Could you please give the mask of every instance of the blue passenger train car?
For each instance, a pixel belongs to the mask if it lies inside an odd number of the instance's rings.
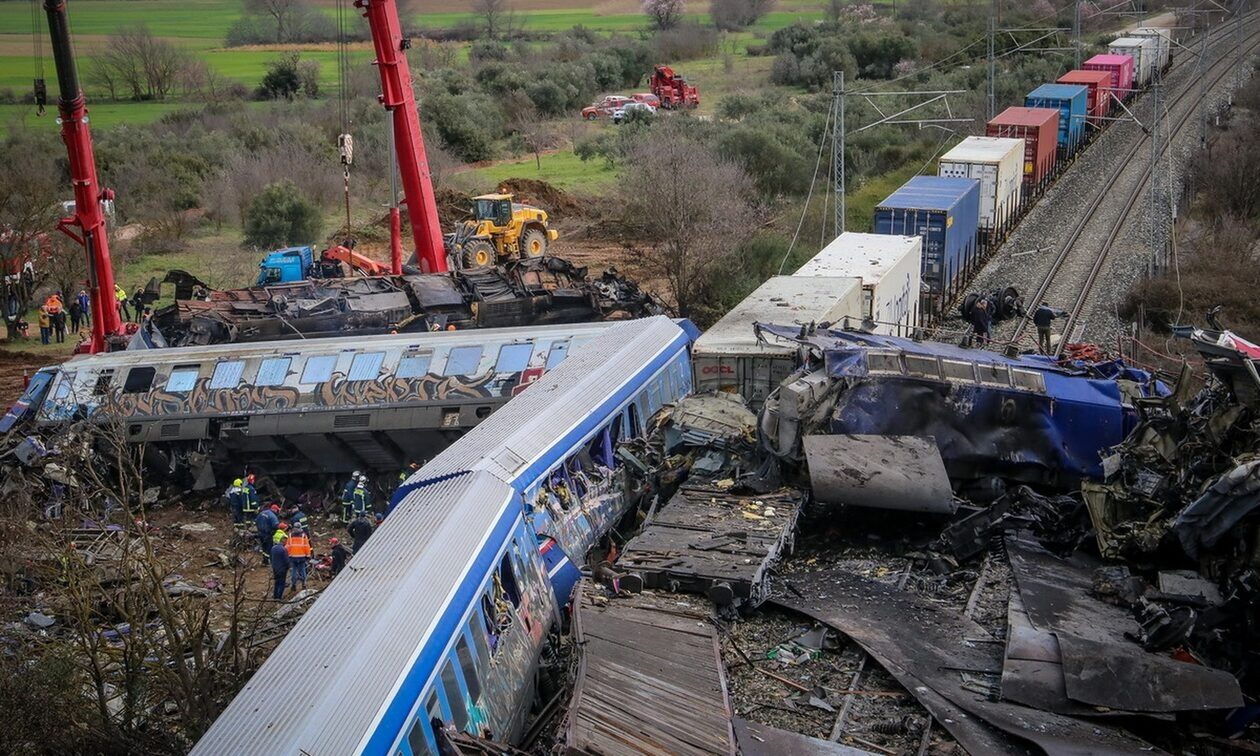
[[[1060,110],[1058,145],[1060,159],[1070,157],[1079,149],[1084,141],[1087,117],[1088,95],[1088,88],[1082,85],[1050,83],[1042,85],[1028,94],[1025,99],[1025,107],[1056,109]]]
[[[928,176],[915,176],[874,208],[874,233],[923,237],[922,280],[934,298],[951,296],[970,276],[979,265],[978,240],[977,234],[980,202],[980,185],[977,179]]]
[[[194,748],[193,754],[373,754],[408,756],[437,754],[443,725],[509,742],[521,735],[533,700],[539,661],[587,552],[635,503],[622,465],[613,452],[616,442],[644,433],[652,413],[690,392],[689,348],[697,333],[688,323],[658,317],[615,324],[581,347],[406,481],[380,529],[308,611]]]

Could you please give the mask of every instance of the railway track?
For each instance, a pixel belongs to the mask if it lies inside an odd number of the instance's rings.
[[[1060,247],[1033,297],[1025,299],[1030,312],[1018,321],[1006,343],[1018,346],[1026,336],[1031,326],[1031,313],[1040,302],[1054,300],[1051,292],[1077,292],[1055,356],[1060,355],[1065,344],[1079,336],[1083,329],[1082,318],[1094,288],[1113,248],[1133,215],[1139,199],[1147,192],[1152,173],[1149,161],[1134,162],[1144,148],[1149,150],[1151,135],[1145,132],[1127,151],[1121,160],[1122,169],[1114,172],[1079,214],[1079,218]],[[1240,45],[1244,48],[1243,57],[1254,52],[1260,44],[1260,31],[1250,30],[1239,43],[1232,42],[1234,31],[1232,21],[1209,32],[1209,56],[1224,40],[1228,46],[1201,76],[1208,77],[1207,90],[1213,88],[1229,75],[1239,61],[1235,55]],[[1174,124],[1158,158],[1162,156],[1192,122],[1191,115],[1198,109],[1198,87],[1188,80],[1167,103],[1167,120]],[[1181,73],[1194,67],[1193,57],[1184,54],[1181,61],[1168,74]],[[1107,206],[1117,200],[1116,188],[1126,186],[1131,181],[1131,188],[1123,196],[1117,212],[1107,210]],[[1102,241],[1096,248],[1082,241],[1090,238],[1100,234]],[[1244,26],[1255,19],[1257,12],[1253,11],[1244,16]],[[1061,275],[1067,271],[1084,272],[1084,277]]]

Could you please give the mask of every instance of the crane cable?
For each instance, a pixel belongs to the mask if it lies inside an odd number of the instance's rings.
[[[35,67],[35,76],[33,81],[34,89],[34,100],[37,110],[37,116],[42,116],[46,113],[47,90],[44,67],[44,57],[42,47],[42,36],[39,25],[39,13],[38,0],[30,0],[32,37]]]
[[[349,107],[347,90],[348,70],[348,48],[346,32],[345,7],[345,0],[337,0],[336,7],[337,24],[338,92],[338,104],[341,132],[338,137],[338,150],[343,172],[343,188],[345,207],[345,234],[349,237],[351,230],[350,169],[353,160],[354,145],[350,129]]]

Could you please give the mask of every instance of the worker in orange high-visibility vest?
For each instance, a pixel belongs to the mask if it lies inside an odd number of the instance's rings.
[[[300,528],[294,528],[289,534],[286,544],[286,550],[289,558],[291,571],[290,575],[290,587],[296,594],[299,581],[303,590],[305,589],[310,559],[312,555],[312,549],[308,533]]]

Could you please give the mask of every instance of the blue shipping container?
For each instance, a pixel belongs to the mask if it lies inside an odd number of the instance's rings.
[[[915,176],[876,207],[874,218],[874,233],[923,237],[922,279],[934,295],[951,293],[978,262],[977,233],[980,199],[980,188],[978,179]]]
[[[1058,143],[1061,153],[1065,156],[1073,154],[1083,139],[1086,126],[1088,98],[1088,88],[1082,85],[1064,84],[1044,84],[1028,94],[1025,100],[1025,107],[1056,109],[1060,110]]]

